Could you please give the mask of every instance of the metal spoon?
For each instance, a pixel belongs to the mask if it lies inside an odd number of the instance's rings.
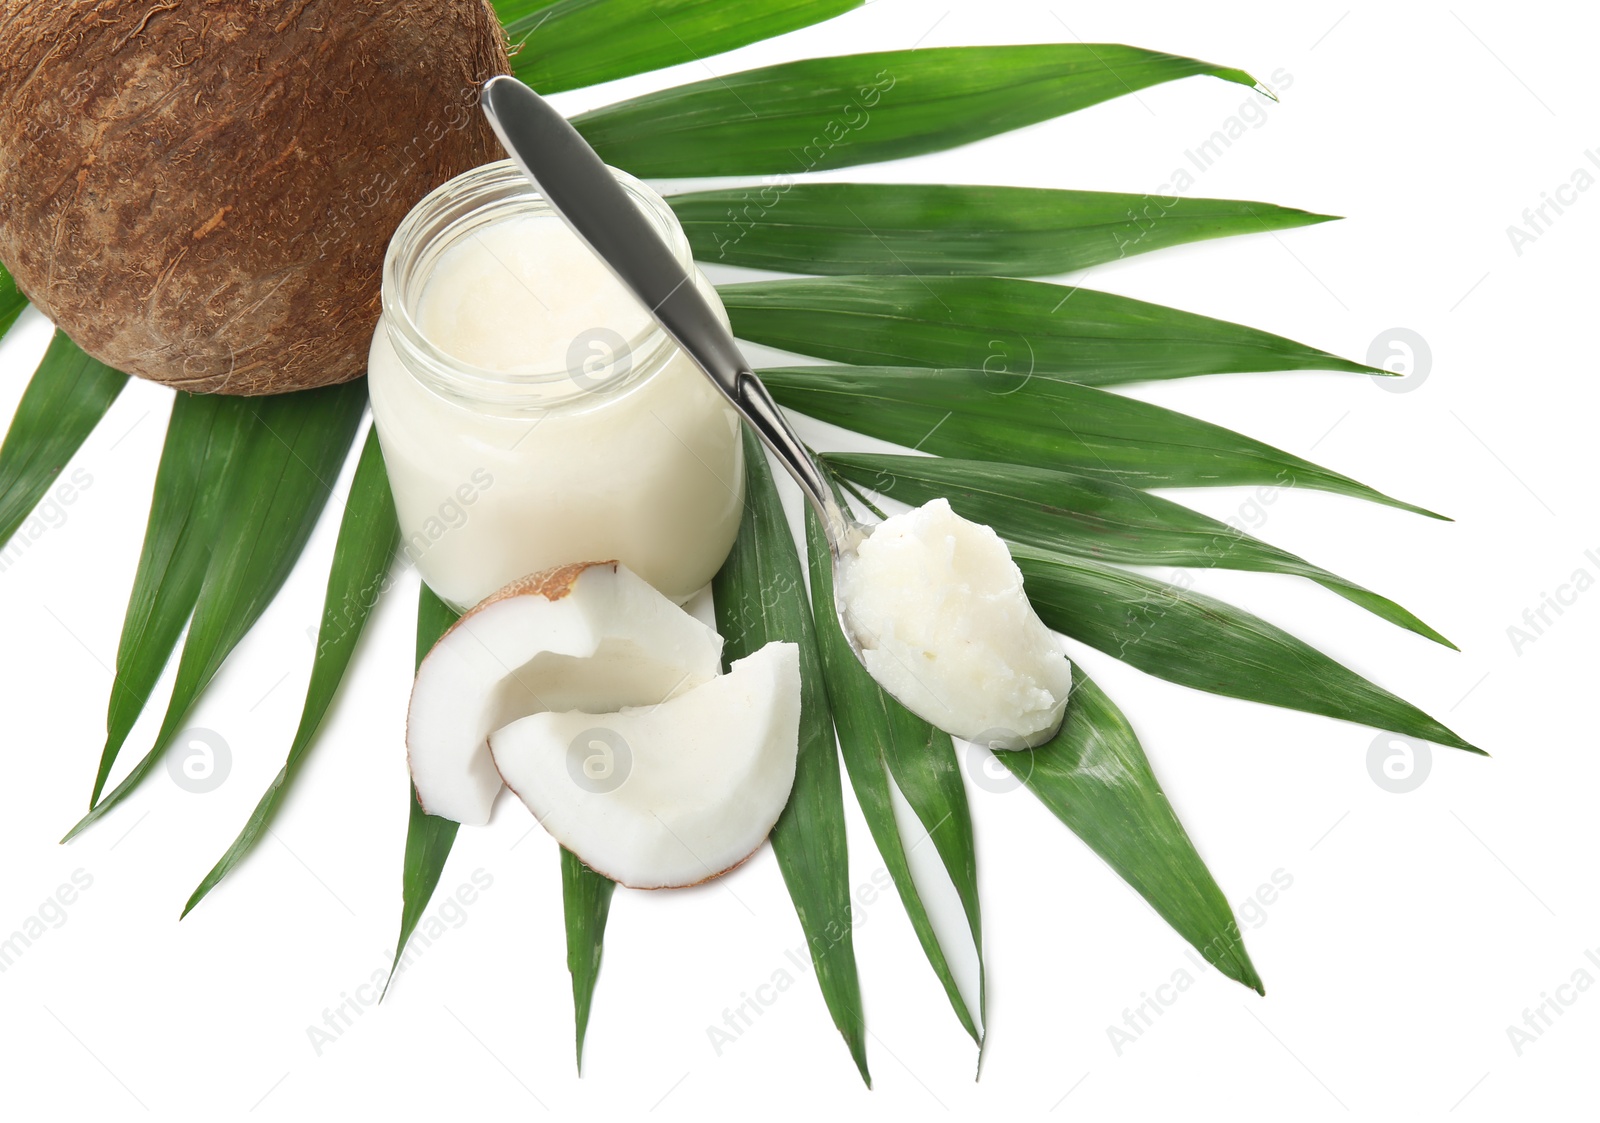
[[[481,93],[481,107],[508,153],[570,227],[646,307],[738,411],[789,472],[822,519],[834,570],[835,610],[852,649],[861,659],[862,647],[846,616],[838,579],[841,560],[855,552],[872,528],[853,519],[836,501],[826,479],[739,350],[737,344],[658,231],[642,213],[588,142],[547,102],[519,80],[503,75],[490,78]]]

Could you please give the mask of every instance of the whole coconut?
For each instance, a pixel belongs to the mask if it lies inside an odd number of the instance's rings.
[[[509,69],[501,27],[486,0],[0,0],[0,256],[25,294],[87,353],[120,370],[197,393],[266,394],[342,382],[360,376],[379,311],[381,268],[387,241],[405,213],[432,187],[501,153],[476,104],[480,83]]]

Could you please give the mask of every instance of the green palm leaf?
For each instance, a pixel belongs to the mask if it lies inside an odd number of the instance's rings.
[[[567,965],[572,982],[574,1006],[577,1067],[581,1072],[584,1041],[603,952],[603,939],[615,883],[586,866],[577,856],[563,847],[560,851],[562,868],[563,906],[567,945]]]
[[[1192,59],[1120,45],[1073,44],[959,47],[870,53],[789,62],[652,93],[574,117],[573,123],[608,162],[643,177],[790,174],[900,158],[949,148],[1071,112],[1160,83],[1195,75],[1209,75],[1250,87],[1256,82],[1245,72]]]
[[[321,725],[355,649],[356,642],[383,587],[398,543],[399,531],[392,497],[375,430],[370,431],[361,453],[345,509],[330,574],[315,659],[301,718],[285,763],[256,806],[238,837],[193,892],[183,910],[184,916],[242,860],[270,824]]]
[[[4,267],[0,264],[0,338],[4,335],[15,322],[29,302],[18,288],[14,279]]]
[[[601,960],[603,939],[614,883],[584,866],[579,858],[561,849],[564,910],[568,947],[567,965],[572,978],[575,1014],[577,1063],[581,1070],[583,1044]],[[390,978],[400,963],[407,945],[436,887],[457,834],[459,823],[425,813],[412,786],[402,884],[402,919]],[[420,589],[416,654],[417,665],[458,616],[424,585]]]
[[[943,496],[962,516],[991,526],[1007,540],[1108,562],[1149,566],[1208,567],[1297,575],[1312,580],[1388,621],[1454,649],[1446,638],[1398,604],[1229,525],[1165,499],[1108,479],[1027,466],[929,457],[834,454],[825,459],[840,474],[913,506]]]
[[[1048,375],[1095,387],[1221,373],[1304,370],[1389,374],[1266,332],[1109,293],[1016,278],[864,276],[753,282],[719,287],[737,335],[751,342],[842,363],[979,369],[1012,376],[1014,383]]]
[[[99,801],[110,771],[128,735],[148,701],[197,602],[229,491],[234,459],[244,445],[252,417],[249,399],[179,393],[174,398],[142,550],[122,629],[107,716],[107,734],[91,793],[90,808]]]
[[[43,498],[66,465],[111,406],[127,382],[128,377],[87,356],[61,332],[57,331],[22,397],[0,450],[0,547],[4,547]]]
[[[287,577],[319,517],[343,460],[347,456],[366,402],[366,385],[357,383],[249,400],[248,407],[252,417],[243,446],[231,465],[226,498],[214,529],[216,544],[201,587],[179,665],[174,692],[154,746],[125,779],[67,833],[69,840],[118,804],[143,780],[168,748],[188,714],[228,654],[261,615]]]
[[[1439,518],[1425,509],[1397,500],[1342,475],[1232,431],[1171,410],[1092,387],[1041,377],[1020,381],[1009,375],[975,370],[863,367],[806,366],[765,369],[760,374],[779,403],[810,416],[927,453],[1005,463],[1024,463],[1114,480],[1138,488],[1249,485],[1296,486],[1333,492]]]
[[[1476,753],[1483,753],[1439,722],[1274,625],[1219,600],[1160,581],[1084,559],[1030,546],[1012,545],[1012,553],[1023,573],[1030,599],[1046,625],[1151,674],[1207,692],[1342,719]]]
[[[512,58],[515,75],[545,94],[608,81],[714,55],[834,17],[861,4],[864,0],[657,0],[646,8],[636,0],[553,0],[505,22],[509,40],[525,48]],[[500,6],[503,19],[510,8],[522,6],[504,2]]]
[[[424,813],[414,786],[408,780],[409,814],[402,873],[402,914],[389,983],[400,966],[408,943],[436,888],[459,828],[459,822]],[[430,649],[458,619],[458,615],[423,583],[419,590],[414,666],[419,666]]]
[[[700,261],[794,273],[828,275],[870,274],[1043,276],[1068,272],[1137,254],[1199,240],[1285,229],[1330,221],[1333,217],[1257,202],[1015,187],[922,184],[816,183],[769,184],[671,196],[669,200]]]
[[[1168,802],[1132,729],[1121,712],[1079,666],[1073,666],[1073,691],[1062,729],[1049,743],[1034,750],[995,751],[994,758],[1006,767],[1189,942],[1222,973],[1264,994],[1264,986],[1250,959],[1233,912]]]
[[[1102,564],[1103,560],[1196,559],[1202,534],[1226,543],[1227,565],[1301,574],[1402,625],[1443,640],[1392,601],[1136,488],[1254,483],[1310,486],[1418,511],[1350,479],[1219,427],[1091,387],[1223,371],[1369,368],[1260,331],[1091,291],[998,278],[1054,274],[1185,241],[1324,221],[1324,216],[1253,203],[1011,188],[797,184],[794,175],[940,150],[1058,116],[1155,84],[1200,74],[1252,86],[1245,72],[1126,46],[1067,44],[884,52],[781,64],[667,90],[589,112],[575,121],[609,161],[644,176],[776,174],[768,193],[706,192],[673,200],[702,259],[840,278],[731,287],[727,302],[745,338],[835,361],[946,369],[773,371],[774,390],[792,407],[898,443],[986,463],[915,462],[885,491],[942,488],[969,511],[989,511],[1011,540],[1038,608],[1050,623],[1147,671],[1204,689],[1379,725],[1470,749],[1445,727],[1281,631],[1236,609]],[[842,795],[828,702],[833,699],[852,781],[934,970],[968,1031],[979,1037],[915,891],[889,799],[892,779],[928,831],[961,896],[974,942],[981,949],[974,849],[963,786],[949,739],[922,726],[845,663],[831,614],[812,619],[801,566],[762,451],[747,432],[750,507],[733,553],[714,585],[729,660],[778,637],[801,644],[804,693],[800,760],[793,797],[771,838],[831,1015],[866,1080],[865,1033],[851,932]],[[96,795],[192,613],[172,699],[153,748],[67,837],[115,806],[154,766],[230,651],[261,615],[301,553],[359,425],[364,389],[351,385],[269,399],[177,401],[121,644]],[[1260,989],[1229,908],[1169,807],[1125,718],[1077,671],[1074,704],[1061,734],[1046,747],[1000,759],[1219,969]],[[520,46],[515,69],[547,93],[689,61],[831,17],[861,0],[493,0]],[[307,701],[286,764],[227,853],[189,899],[191,909],[265,829],[325,715],[393,553],[396,532],[380,455],[369,436],[342,524]],[[0,449],[0,543],[15,532],[127,381],[57,335]],[[563,887],[579,1064],[613,887],[563,850]],[[423,813],[412,788],[395,969],[435,889],[459,827]],[[457,616],[424,587],[418,605],[417,660]],[[27,303],[0,267],[0,336]],[[899,462],[837,459],[856,478]]]
[[[801,924],[825,1001],[864,1081],[871,1085],[865,1053],[865,1031],[853,943],[842,793],[834,734],[802,568],[763,449],[747,428],[744,433],[747,503],[740,532],[729,557],[712,584],[717,623],[725,641],[724,660],[730,664],[776,639],[799,645],[802,686],[800,749],[794,786],[786,808],[769,837]]]
[[[884,692],[861,665],[845,637],[833,608],[832,558],[816,514],[808,509],[806,515],[813,611],[822,670],[844,761],[858,802],[923,949],[962,1027],[981,1048],[984,1012],[980,1005],[976,1020],[963,999],[910,871],[907,848],[895,818],[890,777],[898,786],[936,846],[962,902],[980,962],[980,1004],[983,991],[982,942],[973,833],[965,792],[950,737],[915,716]]]

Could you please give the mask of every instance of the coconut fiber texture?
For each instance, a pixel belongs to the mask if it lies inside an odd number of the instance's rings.
[[[266,394],[342,382],[360,376],[380,309],[380,279],[386,243],[401,218],[425,193],[451,177],[501,155],[476,105],[480,82],[509,68],[500,24],[484,0],[0,0],[0,257],[29,298],[86,352],[119,370],[195,392]]]

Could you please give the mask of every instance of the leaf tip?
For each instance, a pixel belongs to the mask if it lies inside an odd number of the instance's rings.
[[[97,816],[95,811],[91,810],[62,836],[58,841],[58,845],[64,845],[72,841],[90,825]]]
[[[1382,500],[1392,506],[1405,511],[1442,522],[1452,523],[1456,521],[1451,517],[1416,504],[1386,496],[1382,496]]]
[[[1414,735],[1442,746],[1455,749],[1486,758],[1492,756],[1486,750],[1471,743],[1451,729],[1434,719],[1428,719],[1432,729],[1422,729],[1409,731]]]
[[[872,1090],[873,1084],[867,1061],[864,1038],[859,1034],[845,1033],[841,1026],[841,1034],[845,1037],[846,1043],[859,1074],[867,1090]]]
[[[1462,649],[1447,637],[1420,619],[1412,616],[1407,626],[1410,631],[1428,640],[1455,652],[1459,653]]]

